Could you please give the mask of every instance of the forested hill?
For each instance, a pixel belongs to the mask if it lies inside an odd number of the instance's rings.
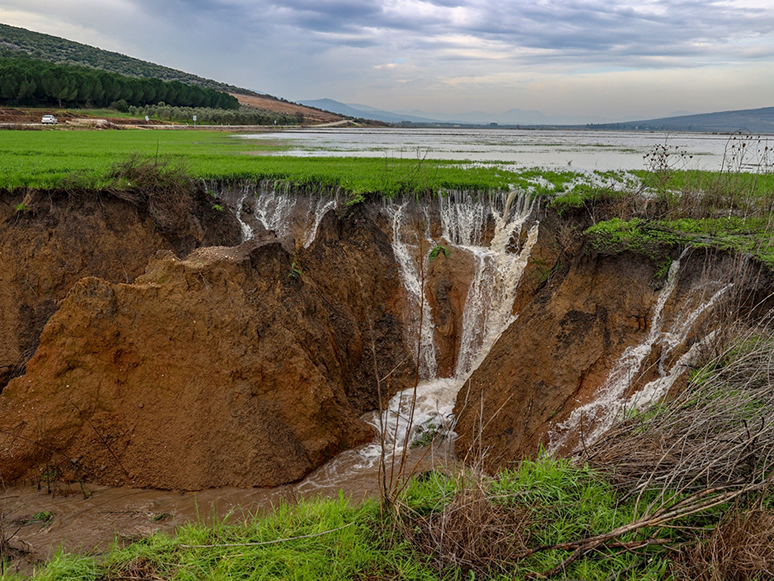
[[[138,59],[57,37],[3,24],[0,24],[0,57],[14,57],[23,52],[33,58],[64,65],[83,66],[129,76],[161,79],[167,81],[179,81],[183,83],[228,92],[244,94],[256,94],[251,91]]]

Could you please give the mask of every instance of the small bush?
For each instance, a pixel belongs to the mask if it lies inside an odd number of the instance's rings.
[[[465,481],[443,510],[408,519],[404,528],[413,545],[420,551],[429,556],[440,574],[462,572],[466,577],[487,576],[511,570],[519,555],[528,547],[530,538],[531,513],[525,505],[509,505],[493,502],[487,481],[480,477]]]
[[[119,99],[121,100],[116,101],[111,104],[111,107],[117,111],[124,113],[129,112],[129,104],[123,99]]]
[[[753,581],[774,578],[774,511],[757,508],[749,511],[738,509],[731,511],[723,521],[710,533],[704,535],[698,542],[681,548],[674,560],[674,581]]]

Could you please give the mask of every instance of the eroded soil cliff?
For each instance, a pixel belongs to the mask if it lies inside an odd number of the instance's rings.
[[[740,257],[706,249],[682,250],[663,246],[660,257],[628,252],[600,254],[585,248],[567,266],[555,273],[504,333],[458,397],[455,414],[458,419],[457,453],[479,459],[491,470],[545,451],[567,454],[582,448],[623,413],[630,412],[684,385],[693,364],[723,341],[722,329],[739,316],[744,304],[756,304],[755,297],[771,293],[771,282],[766,271]]]
[[[378,405],[375,377],[391,374],[391,390],[405,387],[408,367],[398,318],[386,309],[399,285],[389,242],[364,212],[341,221],[331,212],[323,222],[317,242],[296,255],[294,240],[278,240],[270,233],[239,246],[199,248],[181,260],[171,251],[161,251],[151,260],[144,274],[131,283],[115,283],[89,276],[76,283],[43,330],[38,350],[22,376],[10,382],[1,397],[0,423],[3,427],[3,478],[39,480],[44,472],[69,480],[85,479],[104,483],[190,490],[222,486],[272,486],[298,479],[336,454],[372,437],[372,430],[358,416]]]
[[[111,282],[130,282],[144,271],[150,257],[159,249],[173,250],[181,256],[201,245],[234,244],[239,240],[239,229],[233,216],[213,211],[211,202],[203,192],[196,192],[186,213],[180,216],[181,226],[173,232],[162,232],[149,214],[147,206],[133,204],[105,192],[30,191],[0,194],[0,391],[10,378],[23,372],[26,363],[36,350],[41,331],[71,287],[83,277],[95,276]]]
[[[567,453],[615,410],[595,404],[605,399],[623,401],[662,380],[678,386],[688,352],[718,326],[719,307],[738,297],[770,288],[770,282],[749,274],[735,256],[663,245],[647,252],[596,252],[583,241],[584,218],[563,218],[525,203],[510,229],[490,207],[470,206],[472,216],[479,216],[475,240],[448,223],[455,214],[447,204],[406,201],[387,204],[373,199],[350,208],[325,197],[289,206],[272,192],[273,213],[284,207],[293,227],[266,227],[267,211],[246,189],[229,195],[230,211],[201,191],[191,212],[177,213],[142,204],[130,195],[78,197],[62,192],[8,200],[3,207],[0,277],[0,369],[7,384],[0,398],[0,465],[4,481],[58,479],[190,490],[223,486],[272,486],[297,480],[338,453],[370,439],[374,430],[360,418],[431,367],[436,377],[456,378],[461,387],[455,408],[460,456],[482,455],[490,469],[535,453],[542,444]],[[483,310],[471,329],[470,310],[499,292],[511,297],[499,306],[504,329],[484,329],[493,323]],[[500,249],[516,276],[491,283],[484,275],[498,264],[492,242],[505,231]],[[493,345],[471,376],[458,364],[491,338]],[[498,201],[506,215],[514,196]],[[418,289],[429,308],[420,310]],[[432,366],[422,350],[433,349]],[[243,243],[246,227],[253,237]]]

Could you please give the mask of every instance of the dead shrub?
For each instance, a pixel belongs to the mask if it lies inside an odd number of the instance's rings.
[[[466,576],[472,571],[478,577],[507,572],[527,548],[529,540],[528,526],[531,522],[529,507],[521,505],[508,505],[500,503],[489,492],[483,477],[476,475],[473,479],[465,478],[454,497],[442,510],[425,515],[409,512],[404,505],[398,511],[402,531],[420,552],[431,557],[433,565],[441,575],[451,571],[462,571]]]
[[[757,508],[749,511],[733,510],[726,517],[714,530],[696,543],[681,548],[674,559],[673,572],[676,581],[749,581],[774,578],[774,511]]]
[[[109,191],[114,196],[145,208],[161,232],[172,233],[185,231],[188,226],[190,213],[193,203],[193,184],[182,161],[169,157],[150,159],[145,159],[138,155],[132,155],[124,160],[113,165],[107,176],[114,181]]]

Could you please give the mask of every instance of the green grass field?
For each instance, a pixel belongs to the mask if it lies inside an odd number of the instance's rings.
[[[0,131],[0,188],[11,189],[23,187],[56,188],[63,185],[101,188],[111,184],[107,175],[112,165],[132,155],[175,159],[184,164],[188,174],[197,179],[277,179],[302,184],[314,183],[325,186],[337,186],[354,195],[376,191],[389,196],[399,192],[418,193],[434,192],[439,189],[480,191],[507,190],[511,187],[531,187],[539,191],[547,189],[540,177],[549,181],[551,191],[566,188],[579,175],[573,172],[542,172],[538,170],[511,171],[502,164],[487,166],[456,161],[397,159],[386,157],[362,158],[314,157],[304,158],[275,155],[280,148],[240,138],[230,133],[193,130],[68,131],[55,129],[44,131]]]
[[[9,189],[19,187],[51,188],[60,186],[63,180],[79,176],[84,185],[99,187],[107,185],[105,175],[113,164],[133,154],[151,158],[156,156],[181,160],[192,178],[221,178],[286,179],[301,183],[317,181],[324,185],[338,185],[356,192],[376,191],[388,181],[400,181],[399,174],[406,180],[412,172],[430,186],[448,184],[463,187],[492,188],[507,187],[507,178],[492,170],[461,170],[450,163],[427,162],[419,169],[416,162],[400,160],[336,158],[289,158],[266,155],[272,149],[227,133],[192,130],[180,131],[70,131],[53,130],[29,132],[8,131],[0,133],[0,187]]]

